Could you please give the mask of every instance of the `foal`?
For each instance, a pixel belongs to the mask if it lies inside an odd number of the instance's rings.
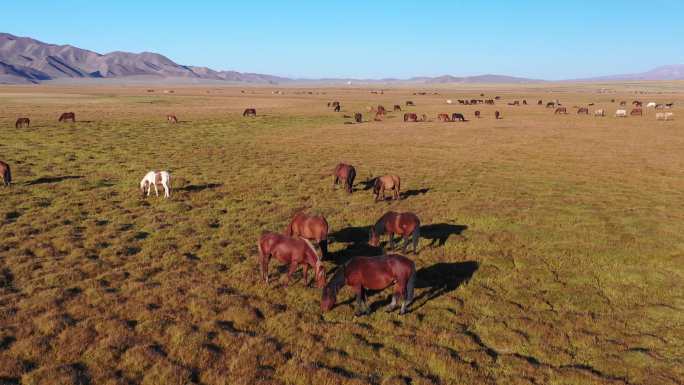
[[[159,196],[158,191],[158,185],[164,188],[164,197],[169,199],[170,195],[170,173],[167,171],[149,171],[145,176],[140,183],[140,187],[143,198],[146,192],[149,197],[153,186],[156,196]]]

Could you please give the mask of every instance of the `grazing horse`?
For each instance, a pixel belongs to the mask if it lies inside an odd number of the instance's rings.
[[[15,128],[28,128],[30,125],[30,119],[28,118],[18,118],[15,124]]]
[[[588,115],[589,113],[589,109],[585,107],[582,107],[578,109],[577,114],[584,114]]]
[[[322,254],[322,258],[326,258],[328,253],[327,247],[328,241],[327,239],[329,226],[324,216],[320,216],[308,215],[302,212],[298,212],[293,218],[284,232],[284,234],[291,237],[295,236],[315,241],[320,246]]]
[[[243,113],[243,117],[256,117],[256,109],[252,108],[246,108]]]
[[[385,116],[384,114],[379,111],[377,111],[374,117],[374,121],[383,121]]]
[[[416,122],[418,121],[418,117],[417,114],[413,113],[405,113],[404,116],[404,121],[407,122]]]
[[[448,114],[443,113],[439,113],[437,117],[438,121],[446,122],[450,122],[451,120]]]
[[[537,106],[538,105],[543,105],[543,101],[542,100],[538,100]]]
[[[671,103],[667,103],[665,104],[665,108],[669,109],[673,107],[674,103],[673,102]]]
[[[176,116],[172,114],[168,114],[170,115],[167,115],[167,119],[168,123],[173,124],[179,123],[178,122],[178,120]]]
[[[648,108],[652,108],[656,107],[656,103],[654,102],[649,102],[646,107]]]
[[[339,112],[341,111],[341,107],[339,104],[334,107],[334,112]]]
[[[6,186],[11,186],[12,179],[10,165],[3,161],[0,161],[0,176],[2,176],[3,180],[3,185]]]
[[[70,120],[73,123],[75,123],[75,113],[71,112],[66,112],[60,115],[58,122],[65,122]]]
[[[559,107],[555,109],[554,114],[567,114],[567,111],[566,107]]]
[[[634,107],[642,107],[643,105],[644,104],[640,101],[636,100],[635,99],[632,103]]]
[[[627,111],[624,109],[617,109],[615,113],[615,117],[626,117],[627,115]]]
[[[413,299],[416,275],[415,263],[406,257],[394,254],[384,256],[368,257],[359,256],[352,259],[344,265],[339,267],[331,280],[323,289],[320,307],[322,312],[326,312],[332,309],[336,302],[338,292],[346,285],[351,287],[356,295],[356,307],[355,316],[360,316],[371,313],[367,303],[366,290],[382,290],[394,284],[394,291],[390,305],[386,308],[386,312],[393,312],[398,306],[398,301],[402,300],[400,315],[405,314]]]
[[[401,106],[397,104],[395,104],[393,108],[393,111],[401,111]]]
[[[599,109],[594,111],[594,116],[606,117],[606,113],[604,109]]]
[[[406,106],[415,106],[414,102],[412,101],[406,101]]]
[[[404,240],[403,253],[406,253],[407,246],[411,240],[408,236],[412,237],[414,253],[417,253],[417,247],[420,235],[420,221],[416,214],[410,212],[400,213],[390,211],[383,215],[370,230],[369,245],[376,247],[379,245],[379,237],[386,233],[389,235],[389,245],[390,249],[394,249],[394,234],[400,235]]]
[[[153,186],[156,196],[159,196],[158,191],[158,186],[163,187],[164,191],[164,197],[169,199],[170,195],[170,173],[167,171],[149,171],[140,182],[140,187],[142,196],[144,197],[146,192],[149,197]]]
[[[392,190],[393,194],[393,198],[396,200],[400,200],[400,177],[395,175],[386,175],[375,178],[373,189],[373,193],[375,194],[375,201],[377,202],[380,198],[381,194],[383,201],[385,198],[385,190]]]
[[[546,108],[553,108],[555,107],[555,103],[553,102],[549,102],[546,104]]]
[[[501,113],[499,111],[495,111],[495,119],[501,119]]]
[[[453,113],[451,117],[451,120],[454,121],[460,121],[464,122],[466,121],[464,115],[460,113]]]
[[[527,105],[528,104],[526,100],[527,99],[523,99],[522,103],[523,105]]]
[[[384,114],[386,113],[386,109],[382,105],[378,105],[377,108],[377,114],[385,115]]]
[[[361,113],[355,113],[354,118],[355,122],[358,123],[362,123],[363,119],[363,117]]]
[[[630,111],[630,115],[633,116],[643,116],[643,112],[642,108],[634,108]]]
[[[355,168],[349,164],[339,163],[335,168],[333,174],[334,179],[333,184],[333,189],[338,183],[343,183],[348,193],[352,193],[353,184],[356,174]]]
[[[481,114],[482,113],[478,110],[474,112],[475,117],[479,119]]]
[[[322,288],[325,284],[325,270],[313,246],[307,239],[299,238],[293,238],[288,236],[270,232],[265,232],[261,236],[258,242],[259,260],[262,278],[267,284],[269,283],[268,270],[268,265],[271,257],[274,257],[281,262],[289,265],[285,286],[289,285],[292,275],[297,269],[299,265],[303,265],[303,276],[304,284],[308,286],[308,268],[313,267],[315,274],[314,273],[318,288]]]

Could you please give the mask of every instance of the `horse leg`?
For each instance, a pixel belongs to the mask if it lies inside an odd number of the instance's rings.
[[[158,189],[156,183],[153,184],[154,186],[155,193],[157,197],[159,196],[158,191]]]
[[[398,294],[396,288],[396,284],[395,286],[395,291],[392,296],[392,299],[391,304],[386,307],[386,312],[388,312],[388,313],[393,311],[396,310],[397,306],[398,298]]]
[[[356,316],[363,316],[361,315],[367,314],[365,303],[365,291],[363,287],[364,286],[359,285],[353,288],[353,289],[356,295],[356,310],[354,314]]]
[[[285,286],[288,287],[291,280],[291,277],[296,270],[297,268],[297,262],[293,260],[292,260],[290,264],[290,266],[288,270],[286,282]]]
[[[164,184],[163,186],[166,199],[167,198],[171,197],[170,196],[170,192],[169,188],[167,184]]]
[[[394,249],[394,234],[395,233],[391,232],[389,234],[389,249],[392,250]]]
[[[267,285],[269,282],[268,271],[268,267],[269,257],[271,256],[263,255],[261,257],[261,265],[262,277],[264,280]]]
[[[303,268],[303,279],[304,285],[308,287],[310,284],[308,280],[308,271],[309,265],[307,264],[305,264]]]
[[[339,178],[336,176],[334,176],[333,181],[333,189],[335,188],[339,181]]]

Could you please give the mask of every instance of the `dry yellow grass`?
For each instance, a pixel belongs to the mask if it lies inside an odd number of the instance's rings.
[[[12,165],[16,186],[0,190],[0,383],[47,384],[485,384],[674,384],[684,379],[683,210],[684,118],[683,83],[636,83],[620,85],[573,85],[437,87],[439,95],[413,96],[418,89],[396,88],[376,96],[363,89],[321,88],[308,95],[286,87],[282,96],[264,88],[176,87],[172,95],[137,87],[0,87],[0,158]],[[282,269],[269,287],[258,281],[255,240],[263,230],[281,231],[294,211],[302,208],[324,214],[331,225],[333,258],[325,263],[329,272],[349,257],[372,251],[365,244],[367,227],[386,210],[414,211],[425,226],[416,261],[419,272],[417,299],[406,317],[375,311],[368,317],[354,318],[350,291],[341,292],[339,305],[331,313],[319,314],[320,291],[297,282],[286,290],[281,286]],[[346,125],[342,116],[360,112],[370,121],[366,106],[381,104],[389,108],[410,99],[417,105],[408,109],[435,119],[438,112],[463,112],[470,121],[463,123],[404,123],[397,112],[381,122]],[[643,118],[614,119],[612,99],[675,102],[675,121],[656,123],[653,109]],[[174,178],[172,200],[140,199],[136,184],[149,169],[170,169]],[[381,174],[401,175],[404,200],[376,203],[361,182]],[[558,98],[568,107],[590,103],[608,110],[609,117],[559,116],[535,103]],[[331,188],[330,170],[341,160],[357,166],[357,190],[352,196]],[[504,97],[496,106],[446,106],[444,99],[479,98],[480,92]],[[76,111],[77,124],[57,124],[62,111]],[[374,309],[387,302],[389,290],[370,297]],[[31,117],[31,129],[14,129],[18,116]],[[245,120],[240,115],[245,107],[256,107],[259,117]],[[325,108],[330,100],[342,101],[341,114]],[[510,108],[506,102],[525,98],[531,105]],[[166,124],[167,113],[177,114],[180,124]],[[494,121],[493,110],[501,110],[505,119]],[[483,112],[482,120],[472,117],[476,109]],[[598,93],[603,86],[616,93]]]

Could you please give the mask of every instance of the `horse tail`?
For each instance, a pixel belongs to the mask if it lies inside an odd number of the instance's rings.
[[[420,223],[418,222],[412,234],[412,238],[414,251],[415,254],[417,251],[417,247],[419,242],[420,234]]]
[[[412,267],[410,275],[406,285],[405,296],[405,301],[406,305],[410,304],[413,300],[414,296],[414,290],[415,286],[416,274],[415,264],[412,264]]]
[[[356,175],[356,172],[354,168],[352,167],[350,170],[347,180],[347,181],[349,192],[352,192],[354,180]]]
[[[5,182],[6,185],[10,186],[12,181],[11,171],[9,165],[8,165],[5,170],[3,178],[4,178]]]

